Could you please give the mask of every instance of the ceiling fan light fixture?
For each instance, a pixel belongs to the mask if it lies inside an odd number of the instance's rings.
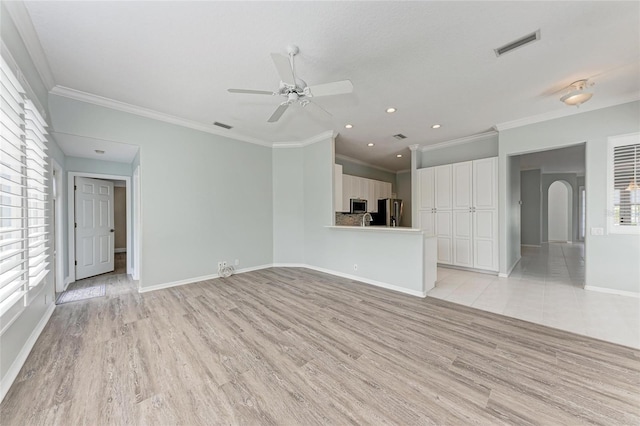
[[[570,106],[578,106],[588,101],[593,96],[593,92],[588,90],[588,80],[585,79],[574,82],[565,89],[569,91],[559,99],[560,101]]]

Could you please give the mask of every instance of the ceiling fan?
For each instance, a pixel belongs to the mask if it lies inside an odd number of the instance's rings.
[[[282,96],[288,100],[281,103],[268,120],[269,123],[277,122],[287,109],[291,105],[296,102],[303,107],[312,104],[329,115],[332,115],[316,103],[312,102],[310,98],[315,97],[335,95],[350,93],[353,91],[353,86],[350,80],[345,80],[322,84],[318,85],[308,86],[306,82],[296,76],[295,72],[294,57],[299,52],[299,48],[294,45],[287,46],[288,57],[273,52],[271,56],[281,80],[277,91],[250,90],[248,89],[228,89],[229,92],[234,93],[268,95]]]

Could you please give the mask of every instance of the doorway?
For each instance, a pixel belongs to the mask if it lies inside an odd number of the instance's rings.
[[[557,180],[550,185],[548,192],[548,242],[571,242],[570,236],[572,212],[572,189],[569,183],[563,180]]]
[[[126,253],[119,253],[117,257],[127,263],[124,272],[131,275],[132,253],[132,228],[131,223],[132,219],[131,208],[131,178],[127,176],[72,172],[68,172],[68,177],[68,216],[69,220],[68,225],[69,230],[68,235],[69,283],[75,282],[78,279],[90,276],[83,272],[78,274],[78,267],[77,263],[79,251],[83,247],[79,247],[76,240],[76,225],[79,219],[78,214],[83,209],[78,210],[76,204],[76,178],[83,179],[93,179],[111,184],[106,186],[114,186],[114,181],[117,182],[119,187],[124,189],[125,193],[124,222],[124,231],[125,237],[119,241],[124,241]],[[94,246],[110,255],[115,267],[116,260],[115,249],[120,248],[122,252],[123,247],[115,247],[115,239],[112,237],[113,247],[106,248],[99,245]],[[114,214],[114,206],[112,203],[110,210],[104,210],[110,214]],[[100,244],[106,245],[107,243],[111,244],[108,238],[104,238]],[[109,228],[107,232],[111,233],[112,229],[115,235],[115,228]],[[98,271],[97,273],[109,272],[107,271]],[[93,256],[97,255],[94,250]]]

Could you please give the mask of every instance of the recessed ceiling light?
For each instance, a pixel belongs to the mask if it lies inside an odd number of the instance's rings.
[[[401,158],[402,156],[402,154],[397,154],[396,156],[397,158]]]
[[[106,152],[103,150],[99,150],[97,149],[95,150],[96,154],[103,154]]]
[[[433,129],[437,129],[441,127],[441,125],[439,124],[435,124],[431,126]]]
[[[387,113],[393,113],[397,111],[396,108],[392,107],[388,108],[386,110]]]
[[[374,146],[374,143],[368,143],[367,146],[370,147]]]
[[[347,124],[346,123],[345,128],[349,129],[353,128],[353,125],[351,124]]]

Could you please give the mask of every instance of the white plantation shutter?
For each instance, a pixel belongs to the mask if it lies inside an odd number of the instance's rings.
[[[610,155],[611,169],[609,187],[611,195],[611,232],[636,232],[640,227],[640,135],[628,135],[623,137],[611,138],[610,143]]]
[[[26,97],[25,91],[3,58],[0,64],[0,243],[0,317],[22,300],[29,302],[25,295],[33,295],[28,291],[41,283],[49,271],[48,210],[48,158],[47,154],[46,123],[35,107]]]
[[[47,212],[48,194],[47,190],[48,186],[47,155],[45,122],[31,102],[27,100],[25,104],[25,124],[27,159],[27,199],[29,271],[29,286],[33,287],[39,284],[48,272],[48,221]]]
[[[26,194],[27,173],[26,164],[26,149],[24,129],[23,89],[3,59],[0,69],[0,123],[0,287],[0,315],[7,311],[25,294],[28,281],[27,225]]]

